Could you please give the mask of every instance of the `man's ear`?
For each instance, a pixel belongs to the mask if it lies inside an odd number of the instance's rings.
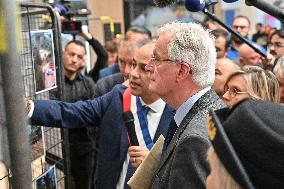
[[[188,74],[189,76],[192,72],[190,65],[184,62],[181,62],[179,68],[178,72],[177,77],[178,80],[182,80],[188,77]]]
[[[225,53],[226,51],[225,55],[227,55],[227,54],[230,50],[229,46],[227,49],[226,47]]]

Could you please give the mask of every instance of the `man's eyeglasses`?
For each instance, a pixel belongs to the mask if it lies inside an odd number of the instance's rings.
[[[166,59],[159,59],[161,60],[158,59],[153,55],[151,59],[151,61],[154,65],[158,66],[159,65],[163,62],[168,61],[172,61],[174,60]]]
[[[283,48],[284,46],[284,44],[283,44],[279,42],[274,42],[276,43],[270,43],[269,42],[268,47],[272,47],[273,46],[277,48]]]
[[[249,27],[247,26],[242,26],[234,25],[233,28],[236,29],[240,28],[241,30]]]
[[[230,97],[233,98],[237,95],[240,94],[246,94],[249,92],[245,92],[239,91],[239,90],[235,88],[231,88],[225,87],[224,90],[224,94],[228,92],[229,92]]]

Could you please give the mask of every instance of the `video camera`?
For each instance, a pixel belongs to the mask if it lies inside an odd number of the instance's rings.
[[[63,18],[61,23],[62,27],[62,33],[75,35],[82,32],[81,31],[82,25],[86,25],[88,20],[87,17],[90,13],[86,6],[86,2],[82,1],[64,1],[61,3],[56,3],[55,6],[59,13]]]

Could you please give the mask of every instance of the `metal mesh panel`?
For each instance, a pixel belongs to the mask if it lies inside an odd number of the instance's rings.
[[[26,97],[32,99],[49,99],[49,89],[38,91],[38,82],[36,77],[35,46],[35,41],[33,41],[32,32],[39,32],[39,36],[41,31],[47,31],[52,34],[52,42],[54,47],[52,53],[54,58],[53,59],[55,63],[55,67],[57,86],[60,86],[61,72],[61,53],[59,52],[61,49],[60,39],[55,39],[60,37],[56,28],[56,24],[52,14],[51,10],[42,5],[36,6],[36,4],[31,5],[27,4],[21,4],[21,37],[23,47],[20,53],[21,55],[21,70],[23,78],[24,89]],[[56,169],[56,174],[57,188],[65,188],[66,183],[65,168],[64,170],[63,142],[61,130],[57,128],[51,128],[36,126],[28,126],[27,128],[30,134],[30,142],[32,149],[32,178],[35,186],[40,176],[50,169],[51,166],[55,165]],[[51,46],[48,42],[44,41],[41,45]],[[56,87],[55,84],[52,88]]]

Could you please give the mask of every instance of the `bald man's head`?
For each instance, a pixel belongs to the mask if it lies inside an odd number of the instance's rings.
[[[218,95],[221,96],[223,95],[224,91],[224,86],[229,76],[240,69],[240,67],[228,58],[219,58],[221,59],[217,59],[215,69],[215,78],[213,86],[213,88]]]
[[[259,64],[260,62],[261,64],[261,55],[260,55],[254,51],[255,50],[251,48],[251,47],[246,44],[242,44],[239,48],[239,58],[240,64],[242,67],[246,65],[253,65],[255,66]]]

